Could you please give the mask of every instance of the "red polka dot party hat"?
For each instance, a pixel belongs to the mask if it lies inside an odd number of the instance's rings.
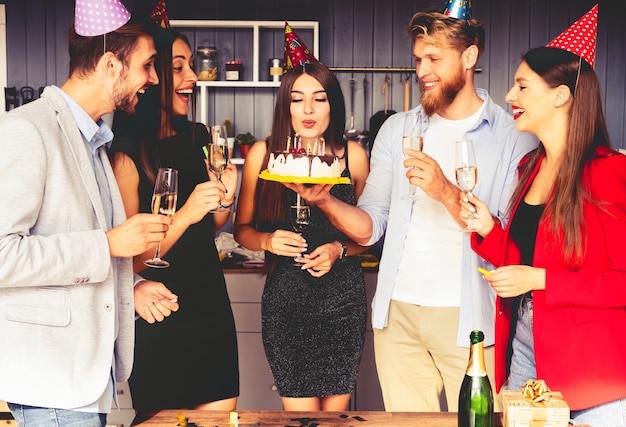
[[[581,57],[594,69],[596,47],[598,10],[598,3],[592,9],[547,45],[547,47],[553,47],[568,51]]]

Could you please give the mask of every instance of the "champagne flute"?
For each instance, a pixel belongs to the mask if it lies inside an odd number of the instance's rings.
[[[176,208],[178,184],[178,170],[170,168],[160,168],[157,175],[152,200],[152,213],[170,216],[174,215]],[[157,268],[164,268],[169,267],[170,263],[160,258],[160,242],[158,242],[156,247],[155,256],[151,259],[145,260],[144,264],[150,267]]]
[[[293,228],[295,232],[301,235],[304,229],[309,225],[310,219],[310,207],[303,198],[302,200],[300,196],[301,195],[297,194],[296,201],[295,205],[291,205],[290,210],[290,218]],[[303,258],[301,253],[294,257],[294,265],[298,265],[303,262]]]
[[[207,146],[207,156],[209,168],[212,172],[216,174],[218,180],[221,181],[222,174],[228,165],[229,159],[229,153],[225,126],[221,125],[214,125],[210,127],[211,141]],[[219,212],[226,212],[230,211],[230,207],[223,207],[220,201],[220,206],[211,211],[212,213]]]
[[[423,131],[422,127],[423,121],[421,112],[413,111],[406,113],[403,127],[402,150],[406,157],[410,157],[405,151],[410,148],[415,150],[422,151],[423,147]],[[419,197],[416,193],[416,186],[410,185],[409,194],[402,196],[402,199],[415,201],[419,199]]]
[[[478,173],[477,168],[477,164],[472,140],[461,140],[456,142],[455,169],[456,180],[461,190],[467,194],[471,194],[471,191],[476,187]],[[469,232],[477,231],[472,221],[472,214],[469,213],[467,227],[461,231]]]

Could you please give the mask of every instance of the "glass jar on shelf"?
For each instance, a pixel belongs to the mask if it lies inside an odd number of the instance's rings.
[[[273,58],[269,60],[269,68],[270,80],[275,82],[279,82],[283,73],[283,60],[277,58]]]
[[[243,65],[242,61],[226,61],[225,76],[227,81],[238,81],[242,80],[243,72]]]
[[[197,51],[196,60],[197,68],[196,72],[199,80],[206,81],[213,81],[217,80],[218,71],[217,60],[217,48],[213,46],[198,46]]]

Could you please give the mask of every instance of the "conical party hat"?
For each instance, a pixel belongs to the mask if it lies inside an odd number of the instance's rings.
[[[159,0],[158,4],[156,5],[151,14],[151,18],[162,28],[170,28],[170,25],[165,4],[165,0]]]
[[[466,20],[471,20],[471,14],[472,0],[447,0],[441,13],[448,16],[459,19]]]
[[[318,62],[318,61],[306,45],[300,38],[295,31],[293,31],[289,24],[285,21],[285,32],[284,55],[284,60],[283,73],[285,73],[289,70],[303,63],[307,63]]]
[[[597,4],[582,17],[548,44],[547,47],[553,47],[568,51],[583,58],[592,68],[594,68],[596,47],[598,11],[598,4]]]
[[[131,16],[127,9],[122,4],[119,0],[76,0],[75,9],[75,30],[78,35],[85,36],[99,36],[116,30],[121,27],[129,21]]]

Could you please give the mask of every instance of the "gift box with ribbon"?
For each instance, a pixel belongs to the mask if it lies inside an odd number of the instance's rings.
[[[501,392],[504,416],[504,427],[567,427],[570,417],[570,411],[568,406],[560,392],[551,391],[543,380],[532,381],[528,380],[521,390],[517,391],[513,390],[506,390]]]

